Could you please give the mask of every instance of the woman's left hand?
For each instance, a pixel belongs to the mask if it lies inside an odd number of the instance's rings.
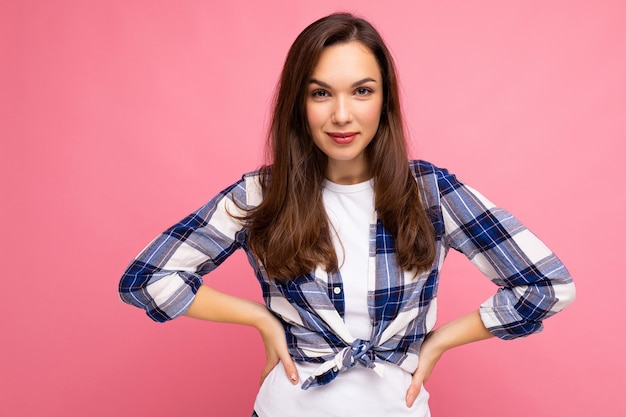
[[[405,399],[407,407],[412,407],[422,387],[422,384],[428,380],[434,368],[444,351],[436,346],[431,333],[423,343],[420,350],[418,366],[412,377],[412,381],[407,391]]]
[[[440,327],[427,335],[420,349],[418,367],[413,375],[411,384],[407,391],[406,398],[406,404],[409,408],[412,406],[420,391],[423,383],[427,381],[438,361],[445,351],[464,344],[486,339],[493,336],[482,322],[478,309],[458,318]]]

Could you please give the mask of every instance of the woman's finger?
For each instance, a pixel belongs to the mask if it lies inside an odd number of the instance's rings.
[[[260,385],[262,385],[265,379],[269,374],[271,371],[273,367],[268,363],[267,362],[262,372],[260,380]]]
[[[298,381],[298,376],[297,369],[290,355],[287,354],[281,357],[285,373],[291,382],[294,386]]]
[[[423,382],[423,377],[420,372],[416,372],[412,377],[412,381],[407,391],[405,399],[407,407],[412,407],[415,401],[421,390]]]

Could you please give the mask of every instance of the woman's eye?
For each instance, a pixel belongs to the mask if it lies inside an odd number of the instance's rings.
[[[313,98],[324,98],[328,96],[328,92],[324,90],[314,90],[311,94]]]
[[[363,96],[370,94],[372,92],[371,89],[363,87],[359,88],[355,91],[355,93],[356,95]]]

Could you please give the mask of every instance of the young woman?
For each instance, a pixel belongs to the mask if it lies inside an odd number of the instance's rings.
[[[129,266],[118,287],[123,301],[145,309],[151,319],[163,322],[183,315],[202,319],[255,326],[262,337],[268,357],[254,411],[261,417],[338,415],[385,416],[429,416],[428,395],[423,386],[441,355],[450,348],[494,336],[509,340],[542,330],[542,320],[565,308],[576,294],[569,273],[555,255],[517,220],[445,170],[423,161],[408,161],[393,60],[377,31],[367,22],[348,14],[334,14],[314,22],[299,35],[288,53],[277,92],[268,144],[272,160],[260,170],[248,174],[213,198],[206,205],[157,237]],[[439,272],[449,247],[462,252],[500,289],[477,309],[434,330]],[[239,248],[244,250],[262,288],[265,305],[220,293],[203,284],[201,279]]]

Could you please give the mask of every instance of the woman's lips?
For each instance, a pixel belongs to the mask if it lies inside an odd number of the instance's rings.
[[[357,136],[357,132],[327,132],[327,135],[335,142],[343,145],[351,143],[356,137]]]

